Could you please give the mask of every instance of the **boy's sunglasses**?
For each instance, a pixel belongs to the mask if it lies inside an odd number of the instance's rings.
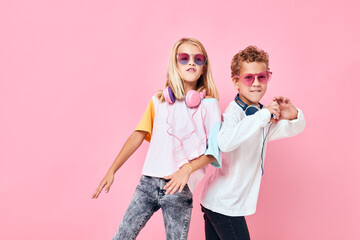
[[[252,86],[254,82],[256,77],[257,77],[258,81],[262,84],[266,84],[270,81],[272,73],[273,72],[267,71],[262,72],[257,74],[244,74],[239,76],[237,75],[234,76],[234,78],[237,78],[242,81],[242,83],[246,85],[247,86]]]
[[[190,61],[190,57],[193,56],[193,59],[196,64],[200,66],[204,65],[206,63],[207,59],[205,55],[201,54],[194,54],[181,53],[177,54],[177,60],[180,64],[184,65],[188,63]]]

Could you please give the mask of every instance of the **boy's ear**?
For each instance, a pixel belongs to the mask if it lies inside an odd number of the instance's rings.
[[[232,78],[232,83],[233,81],[234,86],[238,91],[239,89],[239,87],[237,83],[238,83],[239,79],[237,78]]]

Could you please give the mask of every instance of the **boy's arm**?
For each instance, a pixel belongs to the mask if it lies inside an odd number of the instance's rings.
[[[223,115],[223,121],[221,129],[219,133],[218,140],[219,147],[222,152],[229,152],[234,150],[240,146],[244,142],[254,135],[258,133],[263,126],[264,128],[269,121],[271,114],[268,109],[263,109],[250,116],[247,116],[241,119],[240,113],[236,106],[231,104],[227,109]]]
[[[166,179],[172,179],[163,187],[166,191],[165,195],[166,194],[174,194],[178,189],[180,194],[181,192],[187,183],[190,176],[193,172],[206,166],[212,162],[215,161],[215,157],[211,155],[201,155],[201,156],[193,160],[189,163],[184,164],[179,170],[168,176],[163,177]]]
[[[121,150],[113,162],[104,178],[102,180],[92,196],[92,198],[98,198],[98,197],[105,186],[106,186],[105,191],[106,192],[108,192],[114,180],[114,175],[116,172],[128,159],[137,149],[141,144],[145,138],[148,132],[142,131],[134,131],[129,137],[123,146]]]
[[[295,119],[289,120],[284,119],[280,120],[277,124],[273,124],[270,129],[269,132],[269,141],[275,140],[283,138],[295,136],[303,131],[305,127],[305,120],[302,111],[299,109],[297,109],[297,114]]]
[[[281,110],[280,118],[277,124],[271,126],[269,133],[269,140],[274,140],[294,136],[300,133],[304,130],[305,126],[305,120],[302,111],[298,109],[291,103],[290,99],[280,96],[272,98],[273,100],[278,102]]]

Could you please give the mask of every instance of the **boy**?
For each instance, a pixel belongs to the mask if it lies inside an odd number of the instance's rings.
[[[262,173],[266,147],[266,140],[272,140],[294,136],[303,131],[305,126],[305,122],[302,112],[294,106],[288,98],[280,97],[274,97],[272,103],[265,107],[259,102],[265,94],[271,75],[267,53],[253,46],[249,46],[235,55],[232,60],[231,69],[232,81],[238,92],[234,101],[230,102],[223,116],[223,123],[218,136],[219,150],[230,153],[224,156],[222,169],[216,169],[206,182],[201,197],[201,203],[205,221],[205,231],[207,240],[219,239],[223,240],[244,239],[250,239],[249,233],[244,216],[255,214]]]

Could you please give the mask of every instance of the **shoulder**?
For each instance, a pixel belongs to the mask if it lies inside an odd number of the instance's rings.
[[[161,101],[162,92],[159,91],[157,92],[153,95],[151,99],[153,102],[153,103],[157,105],[164,102],[165,101]]]
[[[205,98],[201,100],[201,104],[206,108],[212,108],[210,109],[216,108],[220,108],[219,105],[219,103],[217,99],[215,98],[214,98],[208,97],[210,98]]]
[[[159,101],[158,94],[154,94],[151,98],[152,101],[154,102],[158,102]]]
[[[238,112],[243,111],[241,107],[233,100],[234,101],[232,101],[229,103],[227,108],[225,109],[229,110],[236,111]]]
[[[225,114],[237,115],[240,116],[242,112],[244,112],[242,108],[234,101],[231,101],[228,105],[224,113]]]
[[[151,107],[149,108],[154,110],[152,111],[156,111],[157,110],[160,103],[161,103],[157,95],[158,94],[154,94],[149,100],[148,104],[148,108]]]
[[[203,103],[218,104],[218,100],[215,98],[209,97],[211,96],[206,96],[205,98],[200,101]]]
[[[218,100],[214,98],[206,98],[202,100],[201,105],[201,112],[205,113],[205,115],[207,119],[213,119],[215,122],[220,121],[221,121],[221,111]]]

